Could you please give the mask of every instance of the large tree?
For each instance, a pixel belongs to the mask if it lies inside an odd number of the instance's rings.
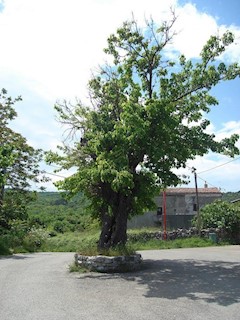
[[[112,59],[110,63],[101,67],[99,73],[89,81],[90,104],[89,108],[78,101],[75,106],[64,101],[55,105],[60,121],[68,125],[75,137],[70,144],[64,143],[60,154],[49,153],[48,162],[57,162],[65,169],[76,167],[76,173],[57,184],[60,189],[67,191],[70,197],[82,190],[91,201],[93,214],[99,218],[102,230],[99,241],[99,248],[106,248],[126,243],[127,220],[132,216],[140,213],[153,206],[153,197],[159,189],[171,185],[176,185],[181,181],[173,169],[185,167],[187,160],[203,155],[210,151],[227,154],[232,157],[240,151],[234,146],[239,137],[235,135],[217,142],[214,135],[206,132],[209,122],[203,115],[209,112],[210,107],[218,103],[209,91],[221,81],[232,80],[240,75],[240,66],[236,63],[226,65],[219,61],[219,57],[234,40],[233,33],[227,32],[220,37],[213,35],[202,49],[201,58],[196,61],[187,60],[182,54],[177,60],[171,61],[165,52],[174,37],[173,27],[175,19],[174,13],[172,20],[164,23],[159,27],[151,20],[144,29],[139,28],[135,21],[126,22],[112,35],[108,39],[108,45],[105,51]]]
[[[40,150],[36,150],[28,144],[24,137],[10,128],[9,123],[11,121],[17,116],[14,106],[15,103],[21,100],[21,97],[14,99],[8,96],[6,90],[2,89],[0,93],[0,227],[9,228],[10,222],[14,219],[22,219],[26,218],[26,207],[28,203],[32,198],[33,193],[30,192],[31,186],[31,182],[39,182],[41,179],[41,172],[39,169],[39,162],[42,156]]]

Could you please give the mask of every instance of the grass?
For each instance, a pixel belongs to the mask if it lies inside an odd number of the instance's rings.
[[[125,247],[120,246],[113,249],[108,250],[99,252],[97,248],[97,244],[99,236],[99,231],[89,231],[80,233],[77,232],[71,233],[60,234],[55,237],[49,239],[41,249],[42,251],[49,252],[78,252],[84,255],[97,255],[100,253],[102,255],[116,256],[121,255],[132,255],[135,251],[128,245]]]
[[[75,272],[83,273],[87,273],[90,271],[85,267],[79,266],[74,263],[73,262],[70,266],[69,264],[69,271],[70,273]]]
[[[41,249],[42,251],[55,252],[78,252],[80,251],[85,252],[85,251],[89,252],[89,255],[94,255],[96,252],[97,243],[99,235],[99,231],[89,231],[87,232],[71,232],[62,234],[58,234],[57,236],[50,238],[47,241]]]
[[[130,255],[139,250],[164,249],[186,248],[214,246],[218,244],[209,239],[194,237],[182,239],[170,240],[165,241],[156,239],[146,239],[145,235],[149,232],[157,231],[150,229],[142,229],[140,230],[130,230],[128,234],[138,234],[137,240],[132,240],[128,241],[125,248],[119,247],[115,249],[108,251],[102,251],[101,254],[114,256],[121,255]],[[80,232],[58,234],[57,236],[50,238],[47,242],[41,249],[41,251],[50,252],[76,252],[80,253],[84,255],[97,255],[100,253],[97,249],[97,243],[99,236],[99,231],[94,230],[85,232],[78,233]],[[230,243],[225,242],[218,245],[226,245]]]
[[[195,237],[191,237],[193,238],[180,239],[172,240],[167,240],[163,241],[163,240],[152,239],[145,242],[138,241],[132,244],[132,247],[136,250],[143,250],[164,249],[168,249],[185,248],[202,247],[206,247],[216,245],[212,240]]]
[[[164,240],[152,239],[149,237],[149,233],[159,231],[159,229],[147,228],[134,230],[129,230],[130,239],[127,243],[126,247],[117,247],[116,249],[112,249],[108,251],[102,251],[101,254],[104,255],[116,256],[121,255],[130,255],[139,250],[164,249],[186,248],[201,247],[216,246],[217,244],[209,239],[194,237],[182,239],[170,240],[162,241]],[[97,244],[100,235],[100,231],[95,229],[82,232],[70,232],[62,234],[58,234],[55,236],[47,239],[47,241],[36,251],[53,252],[77,252],[86,255],[98,255]],[[0,255],[6,255],[13,253],[28,252],[22,247],[16,247],[10,252],[4,242],[0,240]],[[228,245],[230,243],[222,242],[218,245]]]

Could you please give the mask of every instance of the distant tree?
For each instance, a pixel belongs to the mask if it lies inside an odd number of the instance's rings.
[[[230,202],[237,199],[240,199],[240,191],[236,192],[229,192],[223,193],[223,201],[227,201]]]
[[[187,160],[206,154],[209,150],[234,156],[240,152],[235,146],[238,136],[234,135],[221,141],[215,140],[215,136],[205,131],[210,122],[203,117],[203,112],[208,113],[211,107],[219,102],[209,93],[210,89],[222,81],[231,80],[239,76],[240,68],[237,63],[227,65],[217,59],[234,40],[232,33],[226,32],[222,37],[212,36],[203,48],[200,59],[194,62],[181,55],[177,61],[170,60],[166,54],[168,46],[173,40],[173,26],[176,19],[173,12],[172,21],[164,22],[160,27],[150,20],[144,29],[140,29],[135,21],[126,22],[112,35],[108,38],[108,46],[104,51],[113,58],[111,64],[101,67],[100,72],[89,81],[89,89],[92,106],[87,108],[80,101],[74,106],[65,101],[57,103],[55,107],[58,113],[60,122],[67,124],[75,135],[75,140],[68,145],[66,141],[59,154],[49,153],[47,158],[48,162],[56,162],[66,169],[73,167],[77,168],[77,172],[63,181],[57,183],[58,188],[68,191],[69,197],[82,190],[90,200],[94,215],[100,219],[102,229],[98,245],[100,249],[126,243],[127,220],[153,206],[153,197],[159,189],[171,185],[177,185],[182,179],[174,173],[173,169],[185,167]]]
[[[33,199],[34,193],[29,191],[32,181],[39,182],[40,171],[38,166],[41,158],[41,150],[36,150],[30,146],[22,135],[12,130],[9,126],[9,122],[17,116],[14,106],[16,102],[21,101],[21,97],[14,99],[7,96],[7,91],[3,88],[0,93],[0,226],[7,228],[9,227],[9,222],[14,219],[26,219],[26,204]]]

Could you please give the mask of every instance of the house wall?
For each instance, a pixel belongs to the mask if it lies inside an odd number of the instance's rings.
[[[197,213],[196,208],[196,196],[193,192],[189,194],[171,194],[167,195],[166,200],[167,222],[167,229],[182,228],[187,228],[191,227],[191,221]],[[162,196],[155,197],[156,209],[155,211],[146,212],[145,215],[133,217],[128,223],[128,228],[154,227],[160,227],[162,224],[162,215],[157,215],[157,208],[163,207],[163,200]],[[210,194],[199,194],[199,205],[200,209],[205,205],[219,199],[223,196],[221,194],[213,193],[214,194],[208,193]]]
[[[195,204],[197,203],[196,196],[195,194],[169,194],[171,195],[167,195],[166,199],[167,215],[193,215],[197,213]],[[199,197],[199,207],[200,209],[207,204],[211,203],[217,199],[221,199],[221,194],[199,194],[198,199]],[[159,207],[162,207],[162,197],[158,196],[160,197],[157,197],[156,202]]]

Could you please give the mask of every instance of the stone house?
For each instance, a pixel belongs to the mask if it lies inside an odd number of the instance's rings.
[[[196,192],[195,188],[168,188],[166,191],[166,205],[167,227],[168,229],[181,228],[189,228],[191,225],[191,221],[197,213],[197,201]],[[162,193],[155,198],[157,208],[155,211],[147,212],[144,215],[135,217],[127,223],[129,228],[140,227],[161,226],[163,219],[163,195]],[[217,188],[208,188],[206,184],[203,188],[198,188],[198,193],[199,207],[200,209],[207,204],[222,198],[222,192]]]

